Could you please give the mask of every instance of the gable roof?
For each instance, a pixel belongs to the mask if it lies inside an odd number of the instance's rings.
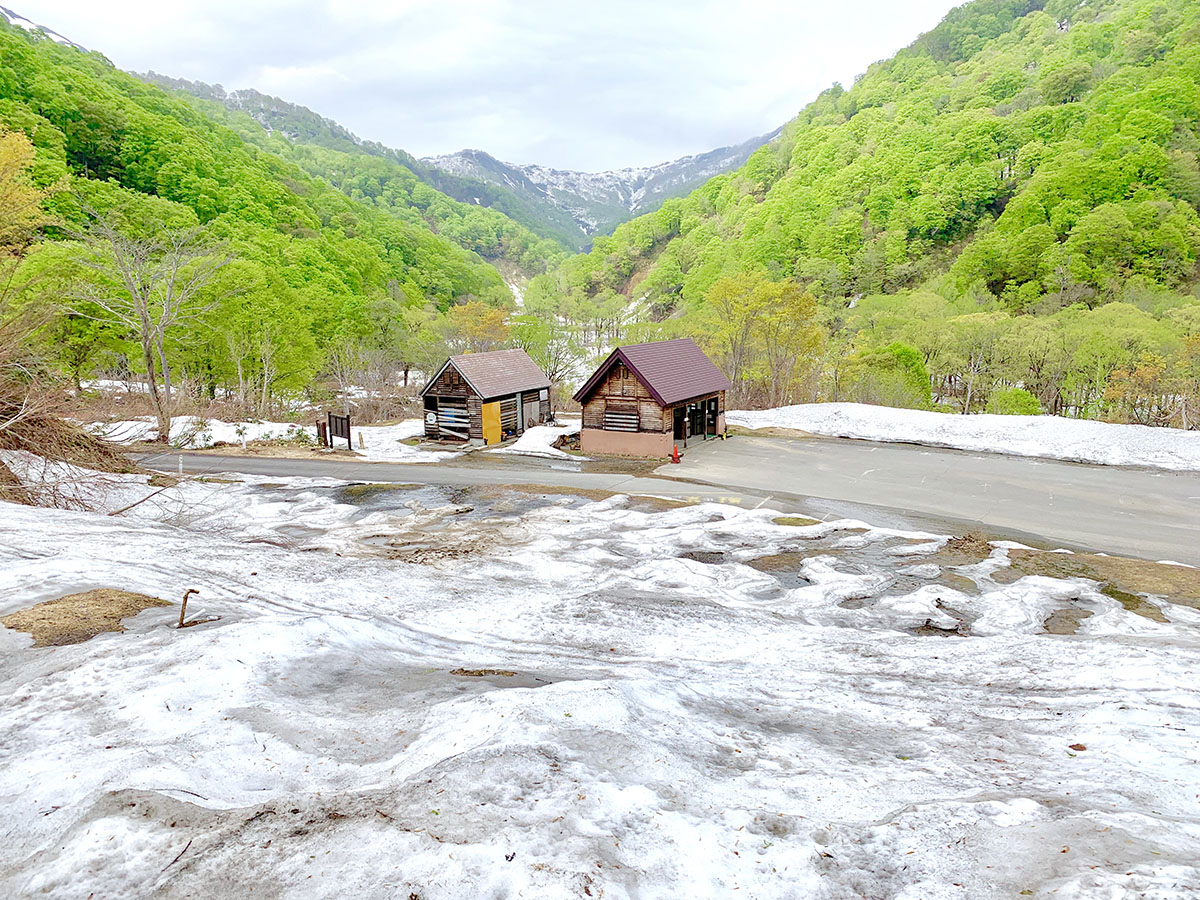
[[[581,404],[595,389],[617,361],[623,362],[646,388],[661,406],[668,406],[703,395],[728,390],[731,385],[727,378],[690,338],[632,345],[614,350],[573,397]]]
[[[435,383],[448,366],[453,365],[479,397],[484,400],[525,391],[545,389],[550,387],[549,379],[523,349],[512,349],[452,356],[441,366],[421,391],[424,396]]]

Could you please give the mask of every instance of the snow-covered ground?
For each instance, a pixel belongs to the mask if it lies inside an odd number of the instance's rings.
[[[173,600],[195,587],[188,614],[221,620],[176,631],[176,608],[151,609],[84,644],[34,650],[27,635],[0,628],[0,897],[203,896],[493,898],[962,898],[1186,898],[1200,893],[1200,816],[1196,807],[1200,612],[1155,599],[1166,623],[1134,615],[1087,582],[1030,576],[1006,584],[1007,549],[955,570],[933,556],[943,539],[840,522],[798,527],[773,522],[774,513],[709,504],[654,512],[621,496],[594,504],[566,497],[442,497],[400,489],[359,496],[333,483],[245,479],[231,484],[186,482],[119,516],[0,505],[0,615],[71,592],[112,585]],[[1043,618],[1064,605],[1092,612],[1073,637],[1044,634]],[[917,636],[923,622],[950,629],[966,619],[971,637]],[[748,563],[788,552],[797,563],[776,575]],[[124,501],[152,490],[134,477],[113,480]]]
[[[753,429],[774,427],[800,430],[815,434],[879,441],[913,443],[942,447],[1110,465],[1141,466],[1176,470],[1200,470],[1200,432],[1044,416],[972,415],[968,416],[850,403],[821,403],[751,411],[730,410],[726,416],[727,423]]]
[[[412,419],[388,426],[353,426],[352,431],[354,451],[370,460],[412,463],[431,463],[442,462],[461,455],[462,450],[425,450],[402,442],[424,435],[424,422],[420,419]],[[358,446],[361,435],[363,446]]]
[[[579,432],[581,426],[577,423],[558,426],[545,425],[530,427],[511,444],[494,448],[487,452],[501,453],[581,460],[583,457],[566,453],[552,446],[562,436]]]
[[[178,449],[204,449],[219,443],[238,444],[243,440],[252,441],[277,438],[293,439],[302,434],[315,442],[315,427],[280,422],[227,422],[190,416],[172,417],[169,442]],[[154,440],[159,432],[153,417],[141,417],[136,419],[88,425],[88,431],[115,443],[125,444]]]
[[[170,442],[175,449],[207,449],[219,443],[238,444],[244,440],[249,441],[276,439],[316,441],[316,430],[314,426],[272,422],[226,422],[189,416],[179,416],[172,419]],[[411,419],[394,425],[376,426],[352,426],[352,450],[369,460],[414,463],[430,463],[441,462],[459,455],[461,451],[424,450],[402,442],[424,434],[421,419]],[[86,426],[91,432],[116,443],[127,444],[155,439],[158,429],[152,417]],[[335,447],[344,448],[344,441],[336,438]]]

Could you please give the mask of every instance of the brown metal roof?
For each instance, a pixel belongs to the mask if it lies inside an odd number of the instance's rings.
[[[573,398],[581,403],[599,384],[614,363],[620,359],[631,370],[661,406],[669,406],[698,397],[729,389],[731,385],[728,379],[690,338],[632,345],[614,350]]]
[[[483,401],[524,391],[547,389],[551,383],[546,375],[523,349],[511,349],[453,356],[438,370],[422,390],[422,396],[427,392],[448,365],[453,365]]]

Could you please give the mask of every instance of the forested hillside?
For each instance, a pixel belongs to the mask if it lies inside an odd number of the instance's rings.
[[[733,378],[733,405],[777,405],[815,400],[853,400],[969,412],[1043,412],[1188,427],[1200,423],[1200,5],[1182,0],[975,0],[846,88],[834,85],[739,168],[597,240],[591,252],[573,257],[495,210],[456,201],[432,188],[398,153],[364,144],[309,111],[257,95],[242,99],[173,94],[115,69],[103,58],[0,23],[0,180],[38,197],[39,211],[4,229],[2,253],[22,260],[1,303],[45,301],[54,314],[40,332],[53,365],[76,380],[104,371],[159,372],[169,398],[172,375],[207,395],[232,397],[259,412],[324,380],[391,383],[396,371],[426,367],[449,351],[520,344],[566,387],[614,343],[657,336],[694,335]],[[154,273],[204,277],[149,338],[127,302],[140,291],[136,261]],[[499,270],[514,282],[536,272],[518,309]]]
[[[103,368],[157,369],[163,379],[184,376],[205,392],[232,391],[268,406],[272,397],[304,388],[337,360],[381,359],[399,369],[442,352],[448,346],[465,346],[465,332],[513,307],[511,293],[493,262],[516,274],[540,269],[560,249],[492,210],[464,205],[435,192],[393,160],[293,144],[245,118],[237,130],[194,105],[116,69],[105,59],[0,22],[0,137],[5,155],[0,171],[4,191],[34,191],[41,202],[37,215],[4,228],[5,304],[44,302],[54,317],[42,331],[48,353],[60,369],[80,380]],[[174,265],[177,278],[198,277],[197,287],[170,315],[152,353],[138,348],[146,332],[137,321],[136,285],[158,278],[153,289],[177,283],[162,275]],[[113,301],[130,307],[115,314]]]
[[[359,138],[341,125],[302,106],[250,89],[227,92],[222,86],[170,77],[152,71],[140,76],[147,81],[210,103],[204,107],[210,115],[222,119],[249,140],[258,142],[258,129],[246,122],[247,117],[269,133],[277,133],[292,143],[354,155],[363,154],[392,162],[439,193],[474,207],[482,206],[504,215],[493,218],[478,216],[479,223],[503,221],[504,216],[523,226],[533,234],[561,245],[561,249],[579,250],[588,240],[570,216],[545,199],[526,193],[519,194],[493,182],[452,173],[427,163],[404,151]],[[276,141],[271,144],[273,150],[282,154],[289,153],[284,143]],[[225,108],[231,115],[225,116],[217,107]]]
[[[1194,426],[1200,410],[1200,303],[1197,299],[1200,205],[1200,5],[1186,0],[977,0],[951,12],[938,27],[889,60],[874,64],[851,88],[831,87],[737,172],[716,177],[688,197],[631,222],[529,287],[530,309],[559,312],[611,337],[650,331],[695,334],[733,376],[741,404],[852,399],[962,410],[1035,410]]]

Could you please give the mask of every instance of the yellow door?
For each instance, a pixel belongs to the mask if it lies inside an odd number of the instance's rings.
[[[482,425],[485,444],[499,443],[501,439],[501,419],[500,402],[482,403]]]

